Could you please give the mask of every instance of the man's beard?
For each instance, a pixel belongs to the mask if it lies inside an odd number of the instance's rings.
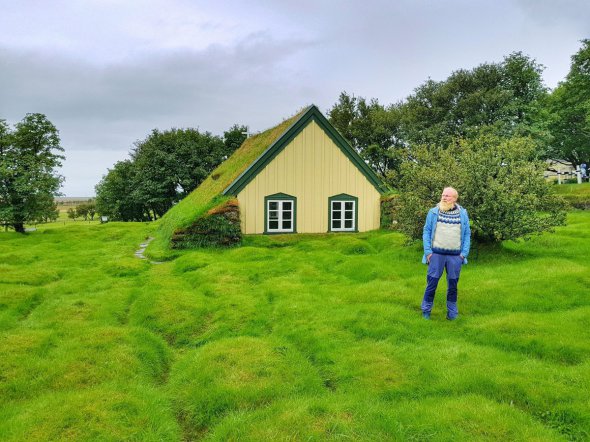
[[[439,207],[442,211],[449,211],[453,209],[455,205],[455,203],[452,203],[441,201],[440,200]]]

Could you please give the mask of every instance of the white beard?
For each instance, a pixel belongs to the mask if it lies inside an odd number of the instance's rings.
[[[456,203],[448,203],[441,201],[439,204],[439,206],[440,210],[445,211],[449,211],[454,208],[455,204]]]

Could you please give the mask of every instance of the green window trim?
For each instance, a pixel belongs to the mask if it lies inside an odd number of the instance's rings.
[[[284,234],[297,233],[297,198],[294,196],[282,193],[278,193],[266,196],[265,195],[264,204],[264,234]],[[289,221],[282,218],[284,211],[282,208],[284,202],[288,202],[288,201],[292,202],[291,215],[291,230],[277,229],[269,229],[269,215],[270,210],[269,208],[271,202],[278,202],[276,210],[278,213],[277,221],[279,225],[284,221]]]
[[[329,197],[328,202],[328,232],[358,232],[358,197],[346,194],[340,194]],[[354,206],[353,211],[354,209],[353,227],[349,229],[342,228],[338,228],[334,229],[332,224],[333,202],[340,202],[344,203],[349,202],[353,202]],[[340,218],[341,222],[345,220],[345,216]],[[341,213],[345,211],[341,209]]]

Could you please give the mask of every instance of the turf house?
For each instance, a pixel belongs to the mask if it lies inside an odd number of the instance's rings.
[[[249,138],[196,189],[169,211],[163,219],[158,239],[171,244],[174,249],[204,245],[229,245],[239,241],[242,234],[274,234],[342,232],[361,232],[380,228],[380,197],[386,189],[383,183],[342,136],[323,115],[316,106],[312,105],[274,127]]]

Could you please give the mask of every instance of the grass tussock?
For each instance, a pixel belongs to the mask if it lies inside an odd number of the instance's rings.
[[[48,225],[29,235],[0,234],[0,440],[335,440],[587,440],[590,436],[590,352],[587,244],[590,234],[590,215],[586,212],[572,212],[567,226],[528,241],[475,250],[463,271],[459,291],[459,320],[445,321],[445,281],[441,281],[431,321],[423,321],[418,310],[426,279],[420,244],[407,245],[400,233],[246,236],[241,247],[226,249],[177,250],[176,259],[156,265],[132,256],[154,227],[150,225],[124,223]]]

